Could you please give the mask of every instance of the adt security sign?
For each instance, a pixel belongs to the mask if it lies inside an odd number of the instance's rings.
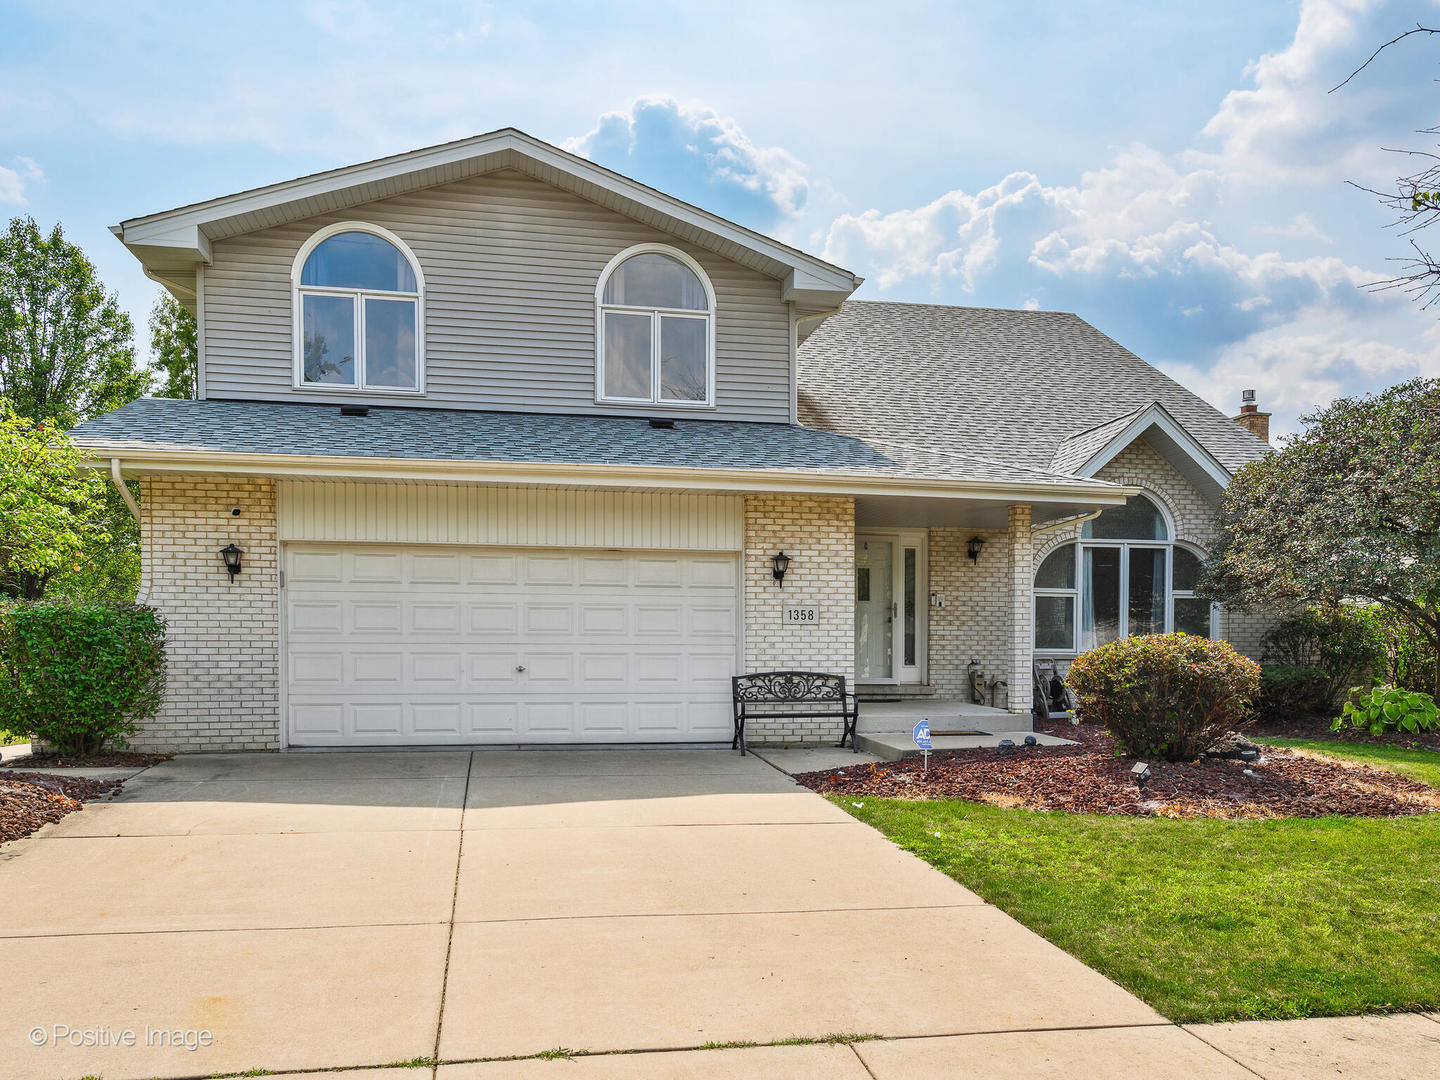
[[[928,719],[919,721],[913,728],[912,737],[915,744],[922,749],[923,762],[922,766],[923,772],[928,773],[928,756],[932,746],[931,734]]]

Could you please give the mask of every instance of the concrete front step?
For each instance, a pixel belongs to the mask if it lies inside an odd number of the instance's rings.
[[[998,748],[1002,740],[1008,739],[1018,746],[1022,746],[1026,737],[1033,737],[1040,746],[1073,745],[1072,741],[1029,730],[986,731],[971,735],[932,735],[932,753],[981,748]],[[911,731],[901,732],[860,732],[857,737],[858,750],[885,760],[893,761],[921,756],[921,750],[914,744]]]
[[[890,702],[919,699],[932,698],[939,692],[937,687],[925,684],[903,684],[857,683],[855,687],[856,696],[862,702]]]

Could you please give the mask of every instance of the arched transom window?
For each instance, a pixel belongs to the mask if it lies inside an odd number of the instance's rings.
[[[706,406],[713,401],[714,292],[703,270],[692,258],[677,250],[655,246],[644,246],[621,252],[602,275],[597,291],[597,399],[603,402]]]
[[[416,263],[399,238],[377,227],[351,223],[321,230],[301,250],[294,269],[297,335],[296,386],[413,393],[423,389],[420,356],[423,281]]]
[[[1214,632],[1216,619],[1210,603],[1194,595],[1202,560],[1197,552],[1174,539],[1173,529],[1160,508],[1145,495],[1136,495],[1121,506],[1111,508],[1083,526],[1080,541],[1057,548],[1046,557],[1037,570],[1034,583],[1034,642],[1037,653],[1073,655],[1123,636],[1180,631],[1208,637]]]

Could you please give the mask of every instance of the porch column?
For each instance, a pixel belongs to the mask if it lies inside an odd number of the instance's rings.
[[[1009,564],[1011,608],[1011,636],[1009,650],[1009,711],[1013,714],[1030,714],[1032,706],[1033,583],[1034,571],[1033,565],[1032,510],[1028,503],[1009,506],[1008,515]]]

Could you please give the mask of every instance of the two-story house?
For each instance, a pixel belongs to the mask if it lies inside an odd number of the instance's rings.
[[[1115,636],[1178,629],[1254,642],[1255,624],[1194,596],[1196,570],[1214,536],[1215,506],[1233,470],[1266,450],[1264,442],[1072,314],[849,301],[860,277],[511,129],[126,220],[113,232],[199,322],[199,401],[141,399],[76,429],[75,439],[116,478],[139,478],[144,601],[169,620],[170,688],[163,712],[135,744],[170,750],[373,745],[729,742],[729,677],[744,670],[805,669],[843,673],[870,691],[969,700],[973,683],[1027,727],[1034,657],[1063,658]],[[839,722],[790,720],[752,728],[751,741],[834,741]]]

